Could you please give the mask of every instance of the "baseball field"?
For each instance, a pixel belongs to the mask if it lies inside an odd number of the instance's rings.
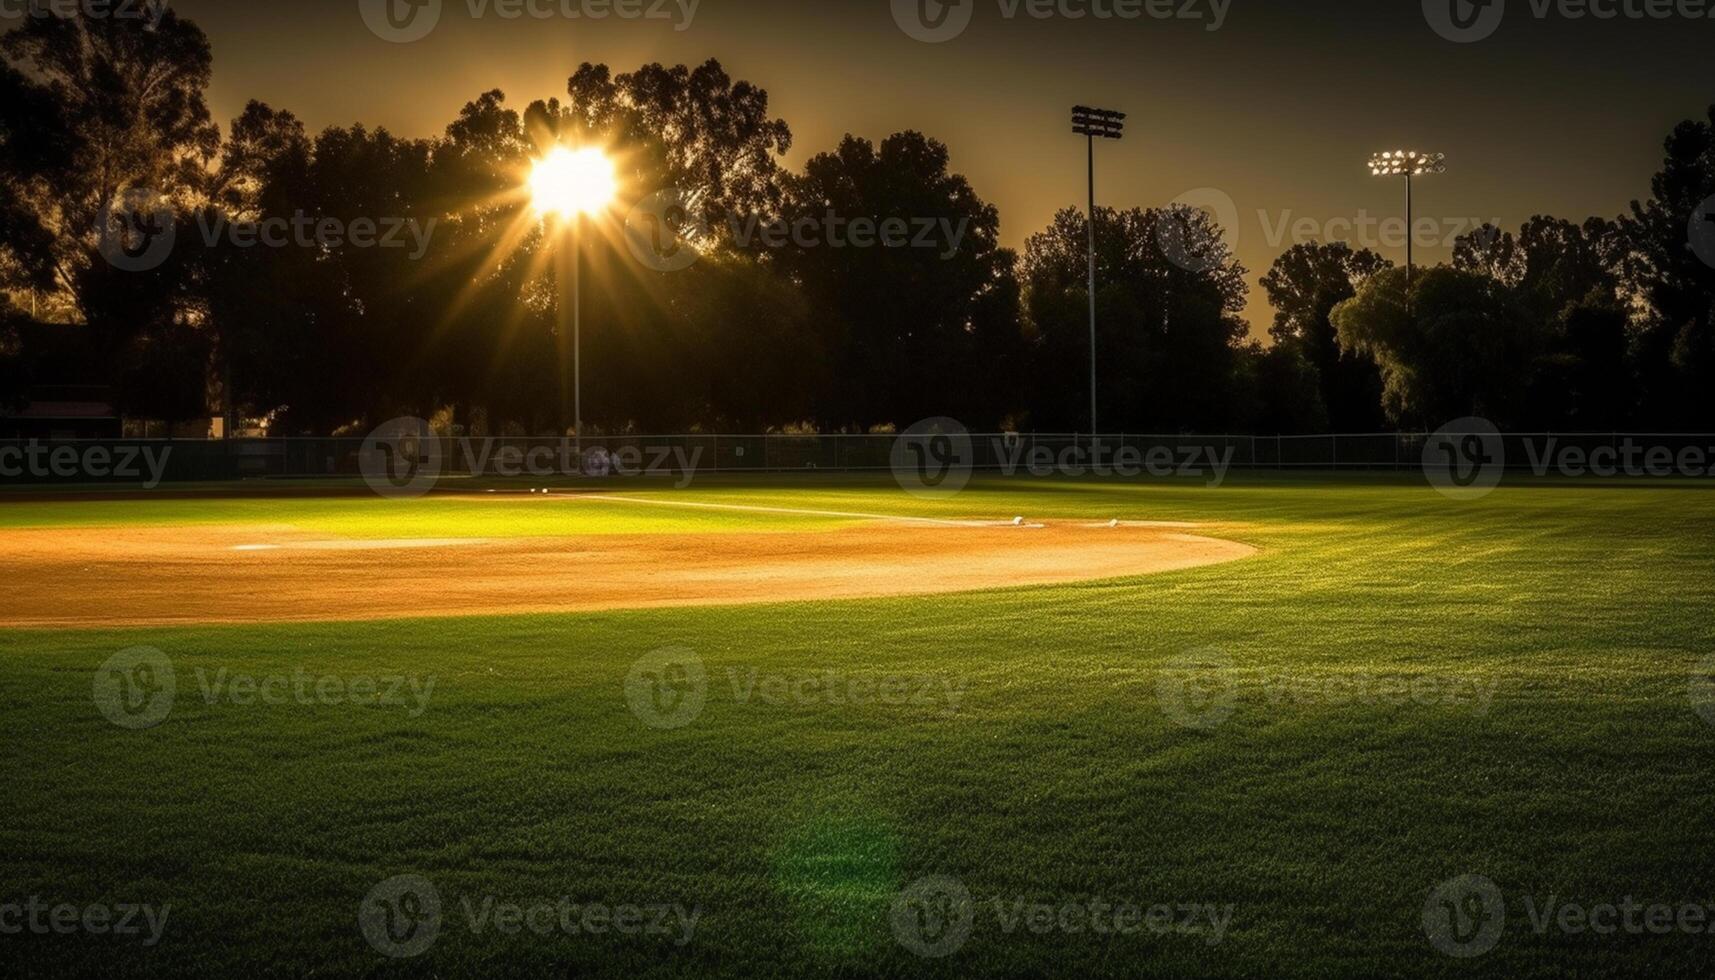
[[[0,499],[0,709],[5,715],[5,895],[31,897],[0,917],[40,935],[8,946],[9,975],[495,976],[1147,976],[1694,974],[1708,970],[1715,934],[1715,496],[1683,482],[1514,481],[1479,501],[1452,501],[1407,476],[1249,475],[1223,484],[979,478],[950,500],[914,498],[883,476],[705,480],[683,491],[641,483],[440,494],[408,502],[328,489]]]

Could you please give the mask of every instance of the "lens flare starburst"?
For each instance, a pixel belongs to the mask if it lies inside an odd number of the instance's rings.
[[[541,215],[565,218],[596,214],[608,207],[617,194],[617,181],[613,161],[601,150],[592,148],[576,150],[557,147],[535,162],[528,183],[534,209]]]

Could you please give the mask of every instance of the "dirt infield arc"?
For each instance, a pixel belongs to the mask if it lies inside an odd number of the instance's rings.
[[[9,583],[0,626],[58,628],[219,623],[339,621],[585,611],[941,594],[1013,586],[1045,585],[1146,575],[1241,559],[1256,553],[1252,547],[1162,526],[1109,526],[1066,522],[1022,527],[873,521],[837,530],[791,533],[646,534],[470,540],[338,540],[279,526],[29,529],[0,533],[0,576]]]

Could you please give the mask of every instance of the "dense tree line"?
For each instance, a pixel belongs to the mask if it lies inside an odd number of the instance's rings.
[[[91,374],[109,381],[127,415],[179,421],[226,409],[290,434],[354,431],[406,413],[496,432],[561,433],[568,427],[568,276],[580,278],[585,424],[603,432],[814,428],[861,432],[951,414],[975,428],[1080,429],[1088,426],[1088,216],[1067,208],[1017,254],[1000,246],[1000,214],[951,168],[947,146],[913,131],[874,142],[849,136],[793,173],[781,164],[793,137],[762,91],[711,62],[695,68],[648,65],[628,74],[585,64],[569,78],[565,96],[514,108],[498,90],[479,94],[433,139],[405,139],[357,124],[312,134],[289,111],[254,102],[221,133],[205,104],[213,51],[196,25],[168,10],[153,30],[127,19],[30,18],[0,40],[0,368],[0,410],[17,405],[34,379],[20,327],[38,320],[83,323],[93,340]],[[1101,417],[1108,431],[1369,432],[1483,414],[1505,427],[1574,430],[1715,428],[1715,224],[1697,240],[1715,184],[1715,115],[1676,128],[1649,196],[1617,220],[1534,217],[1515,233],[1486,227],[1459,240],[1451,264],[1407,274],[1374,252],[1337,242],[1294,245],[1260,280],[1276,313],[1267,346],[1250,339],[1242,317],[1248,277],[1208,214],[1185,207],[1096,211]],[[609,214],[572,229],[538,219],[521,189],[532,161],[552,146],[611,147],[622,193]],[[356,247],[364,223],[396,223],[400,247]],[[288,247],[258,246],[252,229],[271,219],[295,230]],[[166,235],[171,253],[138,272],[130,253]],[[658,248],[694,250],[690,263],[647,261]]]

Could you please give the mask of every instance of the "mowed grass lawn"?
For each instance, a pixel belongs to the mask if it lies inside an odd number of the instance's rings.
[[[85,935],[0,934],[7,975],[494,976],[1601,976],[1706,974],[1715,952],[1709,933],[1577,930],[1541,915],[1626,902],[1670,907],[1677,923],[1715,902],[1715,705],[1697,711],[1715,642],[1715,493],[1691,483],[1510,485],[1479,502],[1451,502],[1411,479],[1243,476],[1225,484],[980,481],[951,501],[919,501],[877,479],[630,489],[679,501],[948,517],[1188,520],[1263,549],[1250,561],[1142,579],[917,599],[599,614],[296,626],[0,633],[1,783],[7,803],[0,839],[0,903],[145,903],[170,910],[161,941]],[[243,500],[0,504],[0,527],[248,520],[365,537],[806,529],[847,523],[835,518],[562,502]],[[127,730],[106,720],[91,691],[99,664],[139,644],[170,657],[177,688],[170,715],[153,729]],[[359,907],[379,883],[409,873],[431,882],[441,906],[438,937],[420,957],[384,957],[359,930]],[[1483,956],[1450,958],[1424,932],[1425,905],[1443,881],[1481,874],[1503,895],[1504,931]],[[663,647],[693,652],[707,674],[703,705],[683,728],[650,727],[626,696],[634,663]],[[239,704],[216,679],[290,677],[406,678],[428,697],[356,705],[312,697]],[[902,890],[931,875],[955,880],[972,898],[950,956],[923,959],[899,937],[944,941],[934,901],[894,904]],[[494,909],[562,901],[625,918],[626,930],[503,929]],[[1113,909],[1172,907],[1116,932]],[[651,705],[682,718],[684,678]]]

